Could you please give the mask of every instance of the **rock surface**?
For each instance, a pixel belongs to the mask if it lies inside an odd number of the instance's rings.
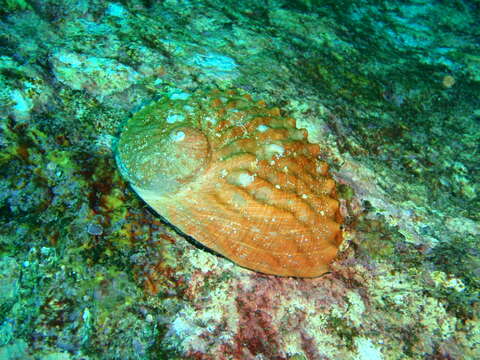
[[[463,0],[454,2],[406,1],[267,1],[154,1],[140,0],[108,1],[0,0],[0,253],[0,355],[1,359],[292,359],[480,359],[479,289],[480,285],[479,229],[480,53],[478,46],[480,2]],[[212,88],[227,89],[234,86],[292,114],[300,128],[307,128],[310,141],[319,145],[337,183],[341,210],[345,215],[345,242],[327,275],[312,279],[281,278],[249,271],[179,235],[136,196],[119,174],[111,147],[122,123],[142,107],[165,96],[182,98],[185,93]]]

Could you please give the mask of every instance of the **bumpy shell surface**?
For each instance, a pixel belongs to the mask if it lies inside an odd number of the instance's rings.
[[[116,152],[117,162],[122,173],[142,199],[172,224],[201,243],[244,267],[265,273],[287,276],[316,277],[328,271],[328,265],[335,256],[341,240],[339,205],[336,196],[334,180],[328,175],[328,165],[318,159],[319,145],[308,143],[306,130],[296,128],[295,119],[281,116],[279,108],[268,108],[263,101],[254,102],[249,95],[242,95],[236,90],[225,92],[216,91],[191,95],[180,93],[147,106],[132,117],[126,124],[119,139]]]

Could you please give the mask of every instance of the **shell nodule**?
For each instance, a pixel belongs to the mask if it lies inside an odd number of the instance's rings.
[[[268,108],[264,102],[254,102],[250,96],[232,90],[225,92],[217,91],[167,98],[147,106],[132,117],[125,125],[117,144],[116,157],[121,172],[144,201],[181,231],[240,265],[260,272],[284,276],[315,277],[327,272],[329,264],[335,256],[342,239],[340,227],[342,220],[339,211],[335,181],[328,175],[328,165],[318,159],[319,146],[308,142],[306,130],[296,128],[294,119],[281,116],[279,108]]]

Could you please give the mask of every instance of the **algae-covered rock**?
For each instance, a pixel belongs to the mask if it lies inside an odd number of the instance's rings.
[[[51,58],[54,73],[57,79],[61,82],[75,90],[83,90],[100,100],[104,99],[105,97],[124,90],[128,88],[138,81],[140,77],[135,70],[128,66],[111,59],[92,56],[62,50],[54,53]]]
[[[0,11],[0,359],[134,359],[291,359],[383,359],[387,360],[480,359],[480,273],[479,232],[480,54],[479,45],[480,1],[406,1],[222,0],[197,1],[1,0]],[[344,241],[328,273],[314,280],[272,276],[247,271],[175,231],[140,200],[118,171],[112,146],[122,124],[145,106],[167,98],[188,102],[185,94],[234,87],[280,109],[275,116],[283,117],[290,111],[300,127],[308,127],[309,140],[319,145],[338,189]],[[190,109],[179,107],[164,117],[175,123]],[[247,184],[252,177],[244,176],[237,184]],[[189,163],[189,154],[175,153]],[[239,116],[234,106],[228,114]],[[269,232],[283,227],[277,223]],[[167,185],[160,178],[155,185]],[[217,192],[219,199],[229,192]]]

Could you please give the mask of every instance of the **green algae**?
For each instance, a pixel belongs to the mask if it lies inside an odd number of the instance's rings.
[[[7,13],[16,11],[31,10],[32,8],[28,1],[24,0],[3,0],[0,2],[1,12]]]
[[[370,256],[377,260],[383,261],[387,261],[392,258],[393,255],[396,255],[396,251],[395,244],[398,242],[391,235],[390,229],[386,228],[382,228],[382,224],[376,221],[368,221],[359,223],[357,229],[361,231],[365,230],[365,235],[362,236],[362,240],[360,244],[360,249],[365,255]]]
[[[450,279],[450,283],[442,286],[437,286],[434,292],[436,297],[445,299],[448,304],[447,309],[455,314],[460,318],[467,319],[477,317],[477,309],[473,306],[480,300],[479,296],[480,292],[480,278],[477,271],[480,267],[480,258],[478,255],[478,239],[469,236],[467,237],[457,237],[448,242],[439,244],[434,248],[429,256],[429,260],[434,264],[436,268],[447,274]],[[454,278],[461,282],[456,286],[452,282]]]
[[[359,334],[358,329],[349,325],[345,319],[338,317],[333,317],[328,320],[328,326],[341,340],[345,345],[348,349],[353,349],[355,345],[355,339]]]

